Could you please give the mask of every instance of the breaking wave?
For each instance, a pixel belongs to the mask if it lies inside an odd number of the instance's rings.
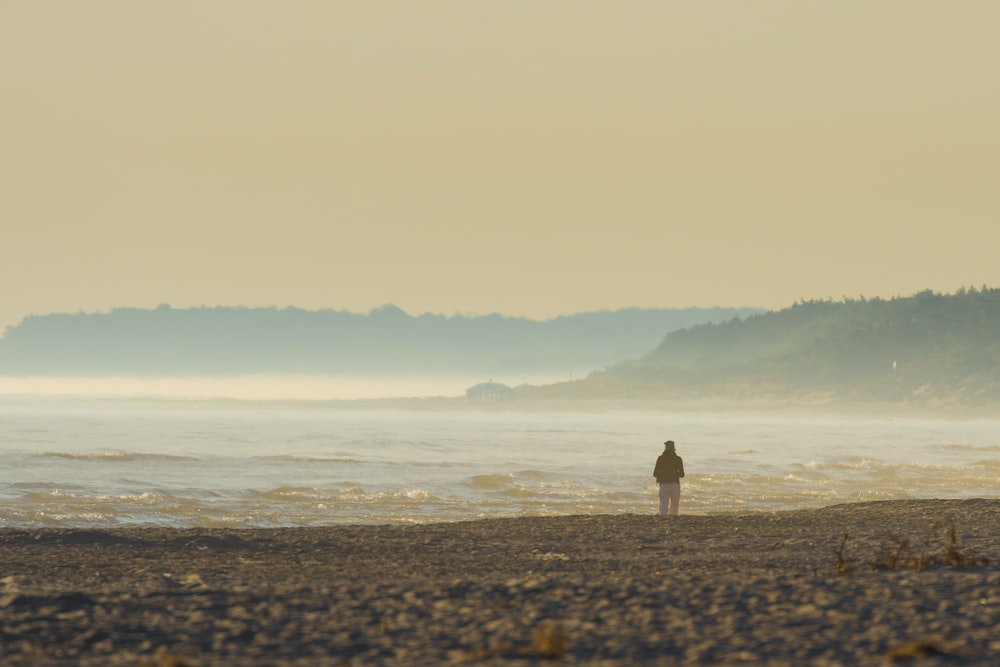
[[[307,463],[330,464],[360,464],[364,462],[363,459],[348,457],[329,457],[307,456],[281,455],[273,455],[275,456],[254,457],[261,459],[279,462]]]
[[[36,455],[41,458],[64,459],[78,461],[111,462],[130,462],[145,461],[158,462],[195,461],[199,458],[190,456],[132,452],[123,451],[102,453],[76,453],[49,451]]]

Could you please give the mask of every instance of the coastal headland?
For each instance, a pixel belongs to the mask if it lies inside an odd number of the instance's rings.
[[[400,526],[370,525],[258,529],[179,529],[156,527],[89,529],[0,529],[0,662],[12,665],[549,665],[737,665],[993,665],[1000,661],[1000,499],[872,501],[790,512],[692,516],[618,515],[530,517]]]

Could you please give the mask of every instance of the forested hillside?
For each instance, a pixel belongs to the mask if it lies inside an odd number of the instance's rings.
[[[943,295],[927,291],[906,298],[829,301],[803,301],[787,309],[688,328],[668,334],[658,347],[638,360],[620,363],[592,375],[582,382],[559,384],[557,391],[565,395],[619,397],[682,396],[717,396],[753,400],[771,399],[893,401],[950,404],[1000,404],[1000,290],[984,288]]]

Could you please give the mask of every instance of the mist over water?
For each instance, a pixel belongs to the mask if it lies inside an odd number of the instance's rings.
[[[456,405],[444,410],[361,409],[304,401],[241,401],[0,396],[0,525],[72,527],[131,525],[248,527],[451,521],[503,516],[655,512],[657,491],[650,472],[666,438],[674,439],[689,475],[683,481],[681,512],[698,514],[782,510],[878,499],[990,497],[1000,496],[1000,422],[993,420],[955,421],[903,419],[789,418],[641,412],[545,413],[517,409],[493,410]]]
[[[0,377],[0,396],[23,396],[50,397],[59,396],[84,397],[206,399],[228,399],[262,401],[297,400],[309,401],[332,400],[372,399],[419,396],[462,396],[466,388],[483,381],[482,377],[429,377],[417,376],[376,378],[368,377],[308,375],[259,375],[212,377],[147,377],[125,376],[93,377],[52,377],[48,376]],[[550,376],[515,377],[517,383],[549,383],[565,378]]]

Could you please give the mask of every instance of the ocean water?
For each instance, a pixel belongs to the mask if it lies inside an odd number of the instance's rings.
[[[0,527],[94,527],[148,525],[180,527],[257,527],[376,523],[422,523],[506,516],[627,513],[654,513],[658,497],[651,471],[665,439],[674,439],[688,473],[682,484],[681,513],[700,514],[797,509],[876,499],[1000,497],[1000,421],[845,418],[796,418],[616,411],[547,413],[513,408],[498,410],[458,406],[448,409],[350,409],[321,402],[119,399],[0,396]]]

